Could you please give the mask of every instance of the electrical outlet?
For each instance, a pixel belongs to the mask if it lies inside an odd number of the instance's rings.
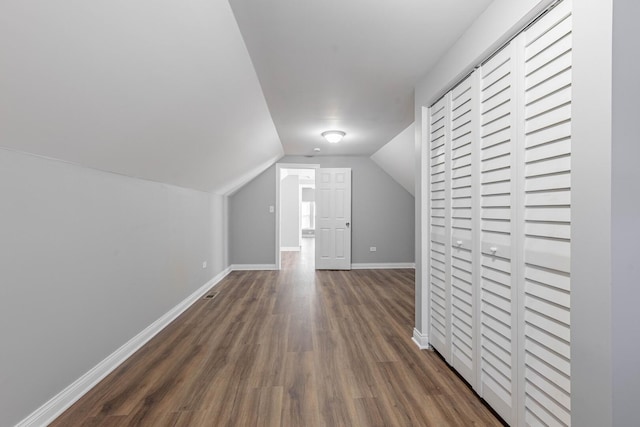
[[[207,263],[205,260],[202,264],[202,268],[205,269],[207,268]]]
[[[377,250],[378,249],[374,246],[372,246],[369,248],[370,252],[376,252]]]

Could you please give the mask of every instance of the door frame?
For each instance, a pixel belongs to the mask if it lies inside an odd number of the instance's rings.
[[[280,240],[280,221],[281,217],[280,206],[280,199],[281,169],[319,169],[321,165],[317,164],[283,163],[276,163],[276,176],[275,219],[275,269],[280,271],[281,267]]]

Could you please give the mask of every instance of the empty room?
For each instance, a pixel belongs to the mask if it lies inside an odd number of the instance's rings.
[[[636,426],[640,384],[640,324],[638,320],[640,237],[640,149],[636,134],[640,39],[636,30],[640,4],[632,0],[269,1],[241,0],[0,1],[0,427],[27,426]]]

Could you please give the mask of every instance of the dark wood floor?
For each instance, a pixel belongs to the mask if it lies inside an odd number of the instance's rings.
[[[285,253],[282,271],[233,272],[216,287],[217,297],[211,300],[200,300],[56,420],[51,426],[422,426],[483,426],[502,425],[435,353],[419,350],[411,340],[414,314],[414,270],[313,271],[312,252]]]

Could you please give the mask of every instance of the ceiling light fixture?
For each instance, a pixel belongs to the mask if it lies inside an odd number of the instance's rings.
[[[337,143],[341,141],[346,134],[345,132],[338,130],[330,130],[328,131],[322,132],[321,135],[330,143]]]

